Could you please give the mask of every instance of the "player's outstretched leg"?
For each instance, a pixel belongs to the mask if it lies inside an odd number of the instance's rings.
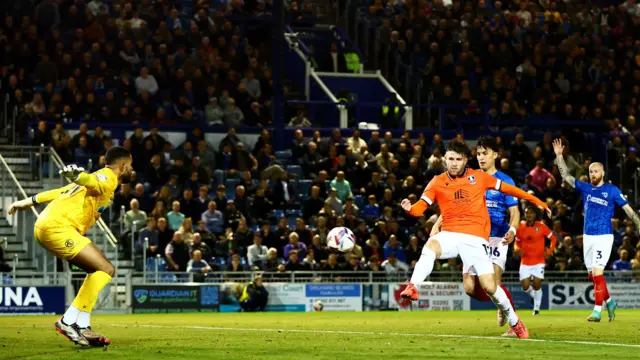
[[[502,310],[503,314],[507,317],[509,323],[518,338],[525,339],[530,337],[528,330],[519,318],[515,311],[512,307],[509,299],[503,289],[495,284],[495,280],[492,273],[486,273],[479,276],[480,283],[485,291],[492,299],[498,308]]]
[[[85,270],[88,274],[85,280],[72,304],[61,320],[68,324],[71,323],[76,325],[79,333],[91,346],[105,346],[111,343],[109,339],[92,331],[90,324],[90,320],[91,312],[97,301],[99,295],[102,290],[111,280],[115,272],[114,268],[104,255],[95,245],[91,243],[87,246],[71,260],[73,264]]]
[[[408,283],[406,289],[401,293],[401,297],[406,300],[417,301],[419,298],[419,287],[430,274],[433,269],[435,260],[441,252],[439,241],[431,238],[423,248],[422,253],[414,269],[411,279]]]

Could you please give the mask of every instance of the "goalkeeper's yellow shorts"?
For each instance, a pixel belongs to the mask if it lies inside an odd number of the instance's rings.
[[[54,256],[67,261],[72,259],[86,247],[91,243],[91,240],[81,235],[78,231],[71,227],[56,228],[50,229],[43,229],[36,226],[34,229],[34,234],[35,238],[42,246],[50,251]]]

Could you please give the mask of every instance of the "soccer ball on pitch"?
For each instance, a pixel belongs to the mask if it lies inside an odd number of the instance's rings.
[[[327,236],[327,245],[331,248],[337,250],[341,252],[345,252],[351,250],[355,245],[356,240],[354,235],[352,231],[345,227],[336,227],[329,232]]]
[[[313,307],[314,311],[319,312],[323,311],[324,306],[322,302],[319,300],[313,303]]]

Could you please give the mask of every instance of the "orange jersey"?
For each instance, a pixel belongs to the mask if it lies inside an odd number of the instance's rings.
[[[536,221],[533,226],[527,226],[527,223],[523,221],[518,227],[516,235],[516,241],[514,247],[516,251],[521,250],[524,252],[521,256],[521,265],[525,265],[529,266],[545,263],[545,240],[548,238],[551,242],[549,249],[547,251],[549,255],[552,253],[555,248],[557,240],[553,233],[542,221]]]
[[[488,189],[500,190],[502,181],[484,172],[467,168],[461,176],[453,178],[446,172],[433,178],[422,194],[421,199],[430,205],[435,202],[439,205],[442,217],[442,231],[463,233],[488,239],[490,232],[490,219],[486,205],[485,194]]]

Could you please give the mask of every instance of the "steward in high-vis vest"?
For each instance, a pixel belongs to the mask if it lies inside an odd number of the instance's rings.
[[[268,298],[268,292],[263,285],[263,279],[262,275],[257,275],[244,289],[240,298],[239,299],[240,305],[243,311],[248,312],[264,311],[267,304]]]
[[[397,105],[398,101],[396,93],[391,93],[389,97],[386,99],[384,104],[381,108],[380,119],[381,128],[385,129],[388,128],[396,128],[400,127],[400,107]]]
[[[348,48],[344,55],[345,61],[348,72],[358,73],[360,70],[360,58],[358,54],[354,51],[352,47],[348,47]]]

